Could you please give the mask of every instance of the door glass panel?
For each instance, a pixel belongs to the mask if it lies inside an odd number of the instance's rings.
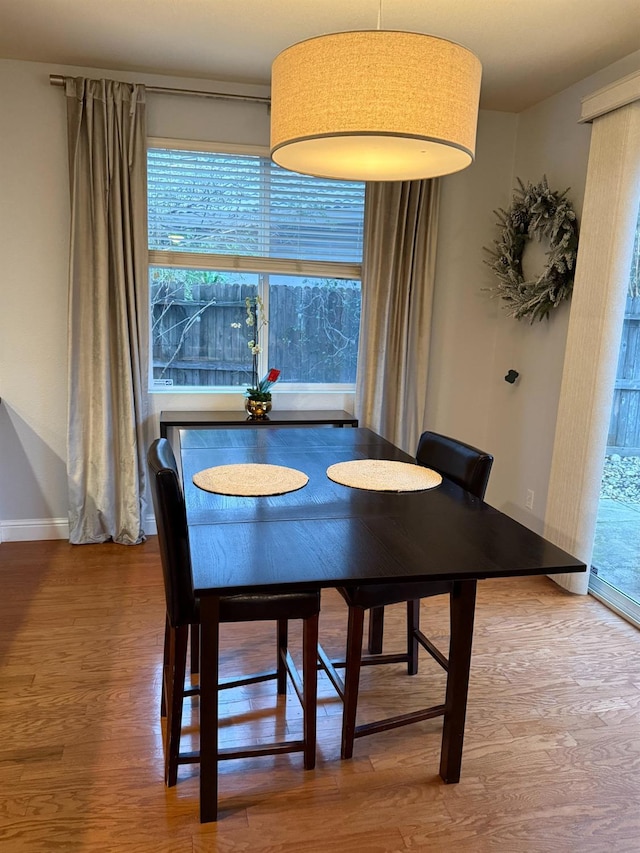
[[[591,591],[611,604],[631,620],[640,623],[640,217],[635,239],[616,378],[596,527],[590,586]]]

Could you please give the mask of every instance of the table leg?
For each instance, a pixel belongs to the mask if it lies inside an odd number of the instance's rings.
[[[200,656],[200,823],[217,821],[218,783],[218,672],[219,650],[219,596],[203,596],[200,601],[201,629]]]
[[[440,767],[440,775],[445,783],[457,783],[460,778],[472,644],[477,580],[467,580],[454,582],[451,597],[451,633],[448,674]]]
[[[378,607],[374,607],[369,610],[369,622],[368,645],[368,650],[369,654],[381,654],[383,646],[384,612],[384,605]]]

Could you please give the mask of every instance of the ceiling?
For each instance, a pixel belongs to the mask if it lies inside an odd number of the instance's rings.
[[[213,80],[269,84],[271,61],[280,50],[307,37],[345,30],[377,28],[380,0],[0,0],[0,57]],[[413,0],[382,0],[382,28],[423,32],[457,41],[475,52],[483,64],[482,104],[483,108],[519,112],[640,48],[640,0]]]

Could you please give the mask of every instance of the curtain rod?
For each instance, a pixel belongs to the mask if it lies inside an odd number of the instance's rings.
[[[164,94],[181,95],[220,99],[246,101],[251,102],[262,103],[266,105],[270,105],[270,98],[267,97],[226,93],[166,87],[150,86],[144,84],[147,92]],[[49,77],[50,85],[55,86],[64,86],[64,76],[51,74]]]

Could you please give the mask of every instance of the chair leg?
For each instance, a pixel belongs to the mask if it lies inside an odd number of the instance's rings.
[[[407,601],[407,671],[409,675],[415,675],[418,671],[418,652],[419,646],[416,632],[420,629],[420,599]]]
[[[362,646],[364,626],[364,609],[359,607],[349,607],[346,658],[344,681],[345,685],[342,732],[341,759],[347,759],[352,758],[355,733],[358,693],[362,652]]]
[[[277,691],[279,695],[285,695],[287,688],[287,670],[285,662],[288,646],[288,621],[280,618],[277,622]]]
[[[304,769],[309,770],[315,768],[316,758],[316,727],[317,705],[317,661],[319,616],[316,614],[303,621],[303,706],[304,748]]]
[[[188,625],[170,629],[170,655],[167,685],[168,694],[167,699],[167,740],[165,752],[165,780],[168,788],[177,784],[178,763],[182,722],[182,715],[188,639]]]
[[[167,614],[165,622],[164,644],[162,673],[161,698],[161,718],[167,717],[167,696],[166,683],[169,664],[170,652],[170,627],[168,615]]]
[[[191,653],[190,664],[190,669],[191,675],[199,674],[200,664],[200,628],[199,624],[192,624],[190,627]]]
[[[385,616],[384,606],[372,607],[369,611],[369,622],[368,645],[368,650],[369,654],[381,654],[383,649],[384,614]]]

